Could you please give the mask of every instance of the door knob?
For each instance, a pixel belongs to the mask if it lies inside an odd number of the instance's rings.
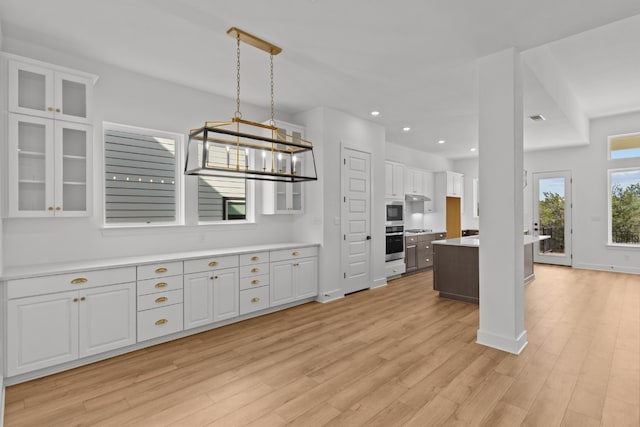
[[[366,236],[366,240],[371,240],[371,236],[367,235],[369,236]]]

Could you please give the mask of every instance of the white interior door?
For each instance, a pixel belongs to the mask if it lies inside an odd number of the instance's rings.
[[[341,151],[342,157],[342,178],[341,211],[342,249],[343,287],[345,294],[368,288],[370,287],[370,262],[371,233],[370,226],[371,202],[371,182],[370,153],[350,149],[343,146]]]
[[[572,256],[571,191],[571,171],[566,171],[555,172],[533,173],[533,229],[534,235],[550,235],[550,238],[535,244],[534,251],[534,262],[567,265],[572,265]]]

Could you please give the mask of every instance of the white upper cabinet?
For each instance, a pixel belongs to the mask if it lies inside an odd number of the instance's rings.
[[[304,210],[304,182],[287,182],[263,181],[263,214],[301,214]],[[269,169],[273,166],[277,170],[290,171],[294,170],[299,174],[304,174],[304,168],[303,159],[296,159],[295,164],[291,165],[288,156],[281,156],[272,160],[265,155],[264,157],[257,157],[254,159],[257,168]],[[277,121],[276,124],[281,134],[291,135],[297,138],[304,138],[304,128],[296,125]]]
[[[431,200],[429,200],[424,202],[424,212],[426,213],[435,211],[434,198],[435,200],[435,176],[433,172],[427,171],[423,171],[423,194]]]
[[[91,123],[93,85],[95,77],[81,73],[76,74],[62,71],[35,64],[9,60],[9,85],[8,89],[9,97],[8,107],[10,112],[32,115],[52,119],[86,123]]]
[[[385,161],[385,199],[404,199],[404,165],[399,163],[389,161]]]
[[[455,172],[446,171],[447,183],[447,197],[462,197],[463,193],[463,175]]]
[[[406,168],[405,193],[407,194],[424,195],[423,181],[424,179],[424,173],[422,170],[411,168]]]
[[[8,167],[8,211],[10,217],[86,216],[89,212],[89,202],[91,169],[92,127],[78,123],[59,121],[18,114],[9,114]]]

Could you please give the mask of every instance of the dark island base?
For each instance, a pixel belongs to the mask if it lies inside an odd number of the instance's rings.
[[[434,252],[433,283],[434,289],[440,292],[439,297],[478,304],[479,300],[479,247],[457,246],[452,245],[434,244],[433,248]],[[534,279],[533,268],[533,244],[525,244],[524,249],[524,284]]]

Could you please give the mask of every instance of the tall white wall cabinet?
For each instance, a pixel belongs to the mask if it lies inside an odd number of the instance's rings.
[[[89,215],[91,180],[92,138],[93,134],[92,119],[92,95],[97,76],[11,55],[5,55],[8,69],[8,165],[8,215],[12,217],[83,216]]]
[[[403,164],[390,161],[385,161],[385,199],[404,199],[404,180],[405,168]]]

